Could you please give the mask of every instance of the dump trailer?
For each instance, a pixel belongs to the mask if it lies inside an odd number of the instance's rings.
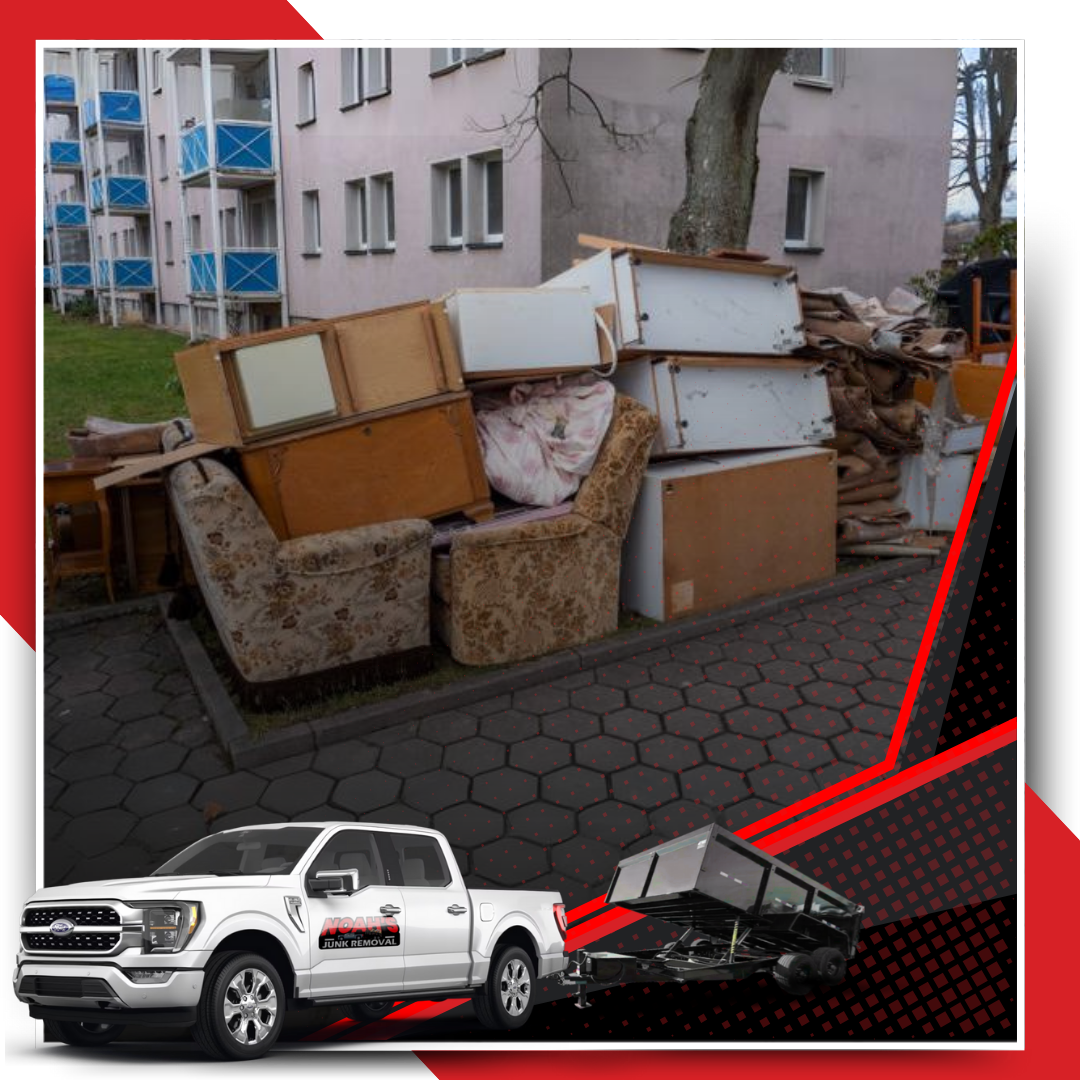
[[[605,901],[675,925],[683,931],[665,947],[625,953],[573,950],[559,981],[575,990],[577,1007],[588,1008],[587,987],[639,981],[737,980],[760,973],[770,974],[781,988],[794,995],[806,994],[817,985],[838,985],[846,975],[847,961],[855,956],[864,907],[826,888],[715,824],[622,860],[616,868]]]

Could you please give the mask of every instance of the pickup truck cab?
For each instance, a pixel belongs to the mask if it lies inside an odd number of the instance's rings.
[[[58,1039],[79,1046],[107,1044],[131,1024],[190,1024],[201,1048],[216,1059],[259,1058],[278,1040],[286,1009],[338,1003],[356,1020],[384,1016],[398,1000],[470,996],[483,1025],[509,1030],[527,1022],[535,1000],[534,981],[564,969],[565,911],[558,892],[467,889],[446,838],[431,829],[364,823],[308,823],[253,826],[209,835],[177,854],[149,877],[88,882],[37,891],[25,905],[13,985],[16,994]]]

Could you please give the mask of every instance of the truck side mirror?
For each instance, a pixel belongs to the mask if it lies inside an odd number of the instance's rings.
[[[359,890],[359,873],[357,869],[331,869],[316,872],[313,877],[308,880],[311,891],[328,895],[341,893],[351,895]]]

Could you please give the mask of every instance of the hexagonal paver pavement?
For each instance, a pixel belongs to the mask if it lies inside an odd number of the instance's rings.
[[[728,807],[723,808],[717,812],[718,822],[721,826],[730,831],[735,832],[767,817],[777,812],[777,804],[752,797]]]
[[[445,768],[471,776],[497,768],[504,763],[506,755],[505,746],[487,739],[469,738],[452,745],[446,749],[444,763]]]
[[[812,706],[819,706],[842,711],[860,703],[862,699],[856,690],[845,684],[819,680],[803,685],[800,689],[804,702]]]
[[[625,692],[614,687],[603,685],[592,685],[588,687],[573,691],[570,696],[572,709],[600,715],[615,711],[625,706],[626,702]],[[545,716],[544,722],[546,731],[551,716]]]
[[[873,679],[859,685],[857,689],[864,701],[870,704],[878,704],[895,708],[900,708],[907,688],[904,684],[877,679]]]
[[[762,740],[788,730],[787,724],[779,713],[755,707],[736,709],[724,714],[724,722],[732,732],[749,737],[755,737]]]
[[[444,770],[437,770],[406,779],[402,792],[401,801],[427,814],[433,814],[441,809],[464,801],[469,795],[469,780],[462,775]]]
[[[362,775],[350,777],[339,781],[333,790],[330,800],[331,804],[359,816],[395,801],[402,787],[402,780],[376,769]]]
[[[772,763],[761,767],[748,775],[754,794],[763,800],[789,806],[817,790],[818,786],[813,773],[781,763]]]
[[[516,692],[513,696],[513,706],[515,710],[535,715],[556,711],[567,708],[569,697],[567,691],[549,686],[537,686]]]
[[[886,736],[864,732],[851,731],[834,737],[830,740],[839,761],[864,766],[874,765],[884,761],[888,750],[889,740]]]
[[[794,658],[786,658],[765,663],[760,666],[760,673],[770,683],[791,686],[798,686],[805,682],[812,681],[816,676],[813,667]],[[750,694],[746,694],[747,700],[751,700]]]
[[[605,800],[608,795],[607,780],[603,774],[595,770],[579,767],[570,767],[556,773],[544,776],[540,790],[544,799],[564,807],[580,810]]]
[[[650,684],[634,688],[628,691],[628,702],[631,707],[656,713],[670,711],[684,704],[684,699],[682,694],[679,690],[672,687]]]
[[[683,691],[688,706],[716,713],[720,713],[744,703],[744,694],[759,684],[738,689],[710,681]]]
[[[468,713],[451,711],[430,716],[421,721],[418,731],[419,737],[434,743],[447,744],[475,735],[478,727],[478,719]]]
[[[578,834],[583,837],[622,847],[648,836],[650,829],[648,817],[643,810],[623,803],[607,801],[580,812],[578,816]]]
[[[570,763],[572,751],[570,744],[544,736],[539,736],[524,741],[511,747],[509,761],[513,767],[540,774],[556,771]]]
[[[677,779],[674,774],[661,770],[639,765],[612,774],[610,778],[612,793],[615,800],[641,807],[647,809],[658,806],[679,796]]]
[[[648,817],[651,826],[659,835],[656,839],[676,838],[694,830],[710,825],[718,821],[719,812],[711,806],[682,799],[664,804],[661,808],[650,811]]]
[[[602,726],[605,733],[623,740],[636,741],[661,732],[663,728],[660,717],[654,713],[638,709],[626,708],[607,715],[602,720]]]
[[[471,800],[486,806],[505,811],[529,802],[537,796],[537,776],[520,770],[506,768],[481,774],[473,779],[471,791]]]
[[[813,665],[813,670],[820,679],[826,682],[839,683],[856,686],[871,677],[867,668],[859,663],[832,658]]]
[[[725,657],[729,660],[755,664],[760,664],[777,659],[777,655],[771,646],[758,642],[747,640],[740,640],[722,645],[722,651]]]
[[[480,733],[483,737],[506,743],[515,743],[539,733],[539,722],[536,716],[523,713],[512,708],[481,719]]]
[[[615,663],[597,669],[596,674],[597,682],[624,689],[635,687],[649,682],[649,672],[647,668],[633,663]]]
[[[724,726],[719,715],[703,709],[687,707],[665,715],[663,719],[664,727],[669,733],[691,739],[703,740],[724,731]]]
[[[777,683],[763,682],[743,688],[742,693],[747,702],[753,706],[766,709],[783,711],[801,704],[802,700],[797,689],[791,686]]]
[[[288,818],[300,813],[314,808],[326,802],[334,785],[334,779],[309,770],[305,770],[272,780],[260,799],[260,804],[268,809],[281,813]]]
[[[835,761],[835,755],[828,743],[824,739],[793,732],[768,740],[768,751],[772,758],[779,763],[805,769],[819,769]]]
[[[601,736],[575,744],[574,757],[578,765],[593,768],[606,773],[631,765],[638,759],[633,743],[607,736]]]
[[[703,751],[698,741],[665,734],[641,741],[638,746],[641,763],[677,772],[691,767],[703,761]]]
[[[546,873],[550,868],[546,851],[535,843],[514,838],[506,838],[478,848],[472,852],[472,865],[476,874],[496,884],[508,886],[521,885]]]
[[[598,734],[602,731],[600,715],[594,715],[576,708],[545,715],[542,719],[542,728],[545,735],[568,742],[578,741]]]
[[[577,837],[557,845],[550,853],[552,867],[555,871],[576,879],[584,883],[599,887],[609,879],[613,865],[620,857],[619,849],[611,845],[607,845],[592,839]]]
[[[740,773],[733,770],[710,764],[685,771],[679,775],[679,782],[682,793],[686,799],[716,807],[730,804],[748,796],[750,789]]]
[[[435,769],[439,766],[443,753],[442,746],[417,738],[413,738],[384,747],[380,753],[379,766],[382,770],[393,775],[405,778]]]
[[[506,827],[509,834],[522,839],[535,840],[545,848],[575,835],[577,822],[575,810],[554,805],[544,801],[536,801],[510,811],[506,815]]]
[[[329,746],[316,753],[311,766],[315,771],[334,778],[341,778],[366,772],[375,767],[379,754],[379,749],[357,741],[350,741]]]
[[[705,680],[705,675],[701,667],[696,664],[673,661],[651,665],[651,674],[654,681],[659,684],[675,688],[686,688]]]
[[[763,678],[755,664],[731,660],[711,665],[705,669],[705,674],[709,681],[738,688],[760,681]]]
[[[743,772],[768,761],[769,754],[760,738],[733,733],[728,733],[706,740],[703,747],[707,759],[710,763]]]
[[[503,835],[504,827],[503,815],[499,812],[469,803],[462,803],[434,814],[432,821],[433,827],[444,834],[453,847],[471,848],[485,844],[497,839]]]
[[[873,704],[862,703],[845,712],[845,718],[850,722],[852,729],[891,735],[899,717],[899,709]]]

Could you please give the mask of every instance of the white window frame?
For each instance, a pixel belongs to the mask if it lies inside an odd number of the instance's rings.
[[[173,225],[172,220],[165,220],[163,234],[164,260],[167,265],[174,265],[174,248]]]
[[[465,62],[470,64],[493,58],[502,54],[506,51],[504,47],[468,47],[464,50],[465,56]]]
[[[794,80],[796,84],[828,89],[832,89],[835,85],[836,71],[836,60],[837,48],[821,48],[822,58],[821,73],[816,75],[794,73]]]
[[[151,92],[155,94],[161,93],[163,84],[163,54],[162,50],[156,49],[151,52]]]
[[[436,75],[451,71],[463,65],[466,59],[466,49],[462,46],[449,46],[445,47],[435,48],[430,49],[430,75]]]
[[[202,251],[202,225],[201,214],[190,214],[188,220],[188,228],[190,239],[190,246],[192,251]]]
[[[795,252],[801,251],[814,252],[822,250],[824,243],[824,222],[826,187],[826,172],[819,168],[791,167],[788,171],[788,184],[785,190],[784,213],[784,250]],[[805,224],[803,237],[788,237],[787,232],[787,211],[788,195],[792,178],[797,176],[808,178],[804,219]]]
[[[345,254],[366,253],[368,249],[369,225],[369,206],[367,178],[357,178],[345,182],[344,188],[345,208]]]
[[[167,143],[165,135],[159,135],[157,138],[158,175],[160,180],[167,180],[169,176],[168,159]]]
[[[340,52],[341,82],[341,94],[340,109],[345,110],[362,104],[364,99],[364,49],[356,48],[342,48]]]
[[[504,243],[505,223],[505,156],[500,148],[471,155],[467,158],[466,181],[466,241],[469,246],[477,247],[500,246]],[[488,163],[498,159],[503,165],[503,232],[493,232],[490,228],[490,206],[488,196]]]
[[[394,175],[391,171],[378,174],[374,174],[368,177],[366,186],[368,201],[368,251],[378,253],[391,252],[396,250],[396,208],[394,204]]]
[[[321,255],[321,213],[318,189],[309,189],[302,192],[302,238],[303,244],[302,255],[307,256],[314,256]]]
[[[309,61],[297,67],[297,127],[305,126],[315,122],[317,118],[317,100],[314,61]]]
[[[363,49],[364,100],[370,100],[390,94],[391,89],[391,68],[390,49],[385,47],[376,47]],[[376,65],[381,77],[377,85],[373,82],[372,75]],[[378,64],[373,63],[378,57]]]
[[[455,158],[431,164],[431,188],[432,206],[431,229],[431,247],[436,248],[462,249],[468,230],[468,202],[466,188],[466,164],[463,158]],[[458,204],[459,231],[455,234],[451,228],[454,215],[452,177],[455,173],[458,178]]]

